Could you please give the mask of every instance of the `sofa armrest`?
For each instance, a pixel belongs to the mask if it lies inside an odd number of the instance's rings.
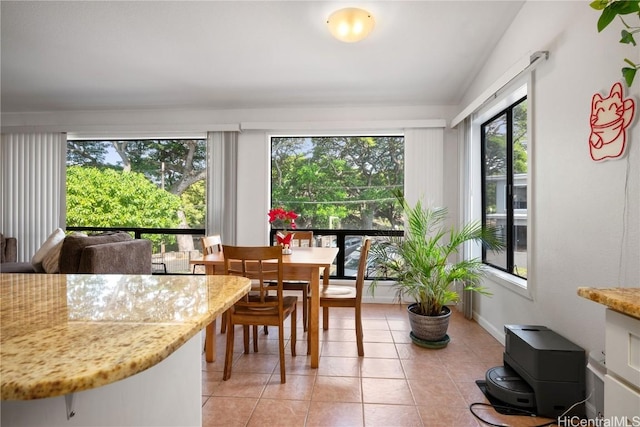
[[[84,248],[81,255],[78,269],[78,273],[99,274],[151,274],[152,270],[152,242],[145,239],[139,239],[127,241],[108,243],[88,246]]]
[[[6,244],[4,256],[4,262],[17,262],[17,238],[9,237],[4,239]]]

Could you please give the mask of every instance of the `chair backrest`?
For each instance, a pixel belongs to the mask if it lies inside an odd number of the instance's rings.
[[[360,253],[360,258],[359,262],[357,275],[356,280],[356,299],[358,304],[360,304],[362,299],[363,290],[365,277],[367,272],[367,261],[369,252],[371,245],[371,239],[368,237],[366,237],[363,242],[361,246]]]
[[[313,231],[295,231],[293,234],[291,247],[313,247],[314,245]]]
[[[222,243],[220,235],[212,235],[201,238],[201,243],[203,255],[208,255],[218,251],[218,252],[222,251]]]
[[[278,246],[256,246],[244,247],[223,245],[224,263],[224,270],[226,275],[235,275],[247,277],[254,282],[254,290],[259,292],[259,302],[264,303],[269,283],[277,282],[277,291],[278,301],[275,305],[282,305],[283,278],[282,249]],[[273,290],[273,286],[269,289]]]

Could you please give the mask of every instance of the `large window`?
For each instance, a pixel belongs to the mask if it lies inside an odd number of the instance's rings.
[[[170,229],[205,229],[206,204],[205,199],[206,165],[206,139],[91,140],[79,140],[69,139],[67,145],[66,223],[68,227],[92,227]],[[189,251],[194,249],[194,238],[190,235],[178,235],[150,233],[144,237],[154,242],[154,252],[168,252]]]
[[[376,235],[391,230],[397,231],[403,228],[402,212],[393,193],[404,189],[404,136],[334,136],[312,137],[279,137],[271,137],[271,205],[295,211],[300,217],[296,220],[297,229],[315,229],[316,245],[340,247],[336,271],[331,275],[348,278],[355,277],[359,258],[359,250],[363,234]],[[334,234],[330,230],[342,230]]]
[[[299,214],[298,228],[331,228],[360,230],[383,229],[401,229],[403,225],[401,213],[393,191],[402,190],[404,185],[404,136],[338,136],[334,137],[271,137],[271,207],[282,206]]]
[[[481,126],[482,208],[482,224],[496,226],[505,244],[506,250],[499,252],[483,251],[483,261],[491,266],[523,278],[527,278],[527,210],[530,205],[527,199],[528,165],[527,116],[527,101],[525,97],[520,99],[485,122]]]

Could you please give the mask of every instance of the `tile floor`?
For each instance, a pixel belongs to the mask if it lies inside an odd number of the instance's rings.
[[[404,308],[398,305],[365,304],[363,309],[364,341],[365,357],[357,357],[353,309],[331,309],[329,331],[321,331],[321,355],[318,369],[311,369],[306,351],[306,336],[300,327],[297,334],[296,357],[291,357],[289,343],[290,330],[286,331],[286,384],[281,384],[279,374],[277,329],[272,327],[269,334],[259,333],[259,353],[243,354],[242,331],[237,327],[234,364],[231,379],[222,382],[226,336],[217,332],[217,360],[213,363],[202,362],[203,375],[202,398],[203,426],[433,426],[476,427],[485,425],[470,414],[469,403],[487,402],[474,380],[483,379],[487,369],[502,364],[503,346],[476,323],[468,320],[454,310],[448,332],[452,340],[446,348],[437,350],[425,349],[412,344],[409,335],[410,328]],[[517,427],[534,426],[550,420],[523,416],[503,416],[491,409],[481,407],[475,412],[491,423]]]

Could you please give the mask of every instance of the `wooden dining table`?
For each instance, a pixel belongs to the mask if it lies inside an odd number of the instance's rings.
[[[291,254],[283,256],[283,280],[309,281],[311,288],[308,331],[309,337],[309,353],[311,357],[310,363],[312,368],[317,368],[319,364],[319,323],[320,301],[319,296],[320,292],[320,271],[322,271],[322,286],[328,286],[331,266],[338,254],[339,248],[317,247],[294,247]],[[190,264],[204,265],[206,274],[224,274],[224,256],[222,252],[217,252],[198,259],[191,260]],[[215,361],[215,321],[206,327],[205,356],[207,362]]]

